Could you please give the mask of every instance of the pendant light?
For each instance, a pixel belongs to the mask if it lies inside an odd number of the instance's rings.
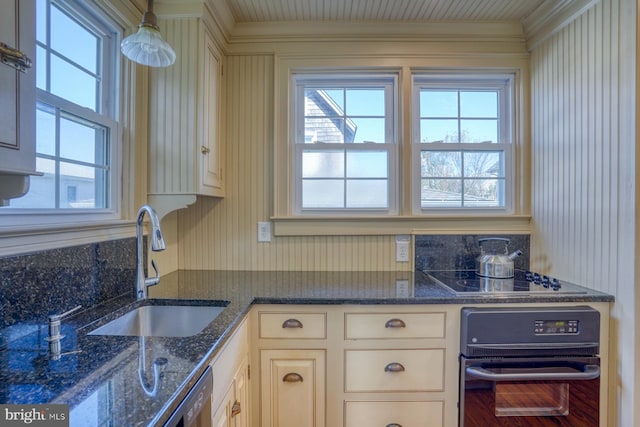
[[[121,50],[124,55],[131,60],[137,63],[153,67],[167,67],[174,63],[176,58],[176,54],[169,44],[163,40],[157,24],[157,19],[153,11],[153,0],[148,0],[147,10],[144,14],[138,30],[135,34],[130,35],[123,40],[121,44]]]

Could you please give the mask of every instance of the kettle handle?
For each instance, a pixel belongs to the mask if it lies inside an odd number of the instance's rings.
[[[486,241],[502,241],[507,245],[509,244],[510,240],[509,238],[493,237],[487,237],[489,238],[484,238],[478,239],[478,245],[481,246]]]

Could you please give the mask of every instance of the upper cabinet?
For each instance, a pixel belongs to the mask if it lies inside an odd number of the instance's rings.
[[[29,66],[35,55],[35,2],[31,0],[12,0],[3,2],[3,12],[0,16],[0,53],[2,60],[0,67],[0,206],[7,204],[10,198],[22,196],[28,189],[29,175],[35,173],[35,69]]]
[[[150,76],[149,187],[149,199],[162,211],[167,212],[195,202],[197,196],[224,196],[223,162],[224,150],[223,106],[224,56],[207,27],[206,11],[202,17],[170,18],[160,15],[159,26],[163,35],[176,51],[176,62],[170,67],[151,70]]]

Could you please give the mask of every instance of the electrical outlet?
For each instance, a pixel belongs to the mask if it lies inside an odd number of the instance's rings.
[[[397,235],[396,238],[396,262],[409,262],[410,244],[410,237],[406,235]]]
[[[258,242],[270,242],[271,240],[271,226],[270,222],[258,222],[258,228],[257,226],[258,233],[258,237],[257,235]]]
[[[409,286],[409,280],[400,279],[396,279],[396,297],[401,298],[407,298],[411,296]]]

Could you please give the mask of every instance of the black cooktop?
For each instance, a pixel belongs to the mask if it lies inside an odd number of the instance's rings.
[[[521,294],[586,294],[588,290],[575,284],[527,271],[516,270],[513,278],[488,278],[477,275],[475,270],[433,270],[435,271],[423,271],[430,276],[439,284],[448,288],[457,294],[489,294],[493,295],[500,294],[508,295]]]

